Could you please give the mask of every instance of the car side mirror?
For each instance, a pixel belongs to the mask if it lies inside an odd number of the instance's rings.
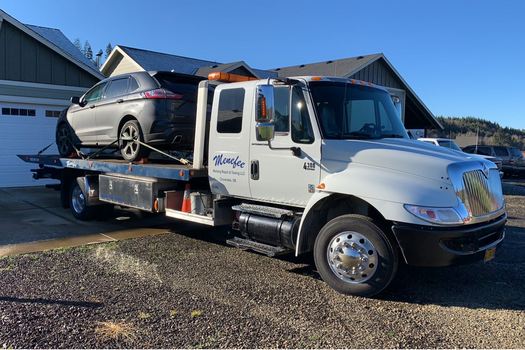
[[[74,96],[70,98],[70,102],[73,104],[81,105],[80,104],[80,97],[76,96]]]
[[[269,141],[273,140],[275,131],[274,118],[275,109],[274,102],[274,87],[271,85],[258,85],[256,94],[257,98],[256,113],[256,137],[257,141]]]

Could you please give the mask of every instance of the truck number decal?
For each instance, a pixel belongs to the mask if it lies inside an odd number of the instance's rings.
[[[314,171],[315,169],[315,163],[313,162],[305,162],[303,166],[303,169],[308,170]]]

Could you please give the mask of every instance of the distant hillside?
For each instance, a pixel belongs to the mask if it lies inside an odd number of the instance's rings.
[[[461,140],[469,140],[462,143],[474,143],[478,134],[480,144],[491,144],[517,147],[522,150],[525,150],[525,130],[516,129],[507,127],[502,127],[497,123],[478,118],[470,117],[449,117],[439,116],[438,119],[444,127],[444,131],[429,130],[428,134],[432,137],[443,137]],[[466,145],[459,142],[462,147]]]

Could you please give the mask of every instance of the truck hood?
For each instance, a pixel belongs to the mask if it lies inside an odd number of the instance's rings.
[[[477,162],[481,168],[482,163],[486,161],[488,167],[492,167],[489,162],[465,153],[409,139],[381,139],[377,140],[324,140],[322,148],[323,170],[330,174],[336,173],[347,169],[352,164],[383,169],[389,171],[404,173],[449,183],[447,170],[449,165],[460,162]]]

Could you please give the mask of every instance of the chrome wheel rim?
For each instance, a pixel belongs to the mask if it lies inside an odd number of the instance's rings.
[[[58,143],[58,147],[61,154],[66,154],[69,150],[69,133],[66,127],[64,126],[63,126],[58,129],[57,135]]]
[[[85,205],[85,197],[79,186],[75,186],[73,189],[72,194],[72,205],[75,212],[80,214],[84,211]]]
[[[329,265],[331,269],[337,277],[345,282],[356,284],[365,282],[373,276],[377,268],[378,259],[377,252],[372,242],[363,235],[357,232],[351,231],[345,231],[334,236],[327,247],[327,257]]]
[[[139,150],[139,146],[138,142],[136,142],[139,138],[139,131],[134,125],[130,124],[125,127],[121,132],[120,138],[122,142],[122,150],[125,155],[130,158],[137,154],[138,150]]]

